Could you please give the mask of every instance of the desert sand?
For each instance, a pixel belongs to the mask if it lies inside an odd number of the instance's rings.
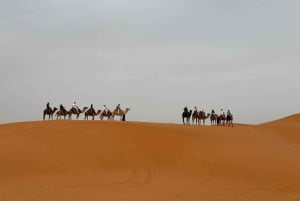
[[[300,201],[300,113],[282,119],[258,125],[246,125],[238,124],[233,127],[211,126],[188,126],[173,124],[135,122],[105,121],[61,120],[11,123],[0,125],[0,201],[203,201]]]

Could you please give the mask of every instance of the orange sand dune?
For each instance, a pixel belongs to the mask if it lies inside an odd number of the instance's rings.
[[[233,128],[209,126],[185,126],[181,125],[133,122],[101,121],[54,121],[17,123],[0,125],[0,200],[7,201],[150,201],[264,201],[300,201],[300,115],[295,115],[280,120],[259,125],[237,125]]]

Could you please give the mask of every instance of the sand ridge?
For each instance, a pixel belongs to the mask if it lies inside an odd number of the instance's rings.
[[[249,200],[300,200],[300,142],[299,138],[300,122],[300,115],[296,114],[279,120],[258,125],[236,125],[232,128],[217,126],[186,126],[175,124],[109,121],[83,121],[79,120],[22,122],[0,125],[0,200],[41,200],[46,201],[55,200],[90,201],[103,200],[112,201],[159,200],[163,201],[172,200],[192,201],[201,200],[226,200],[230,201]]]

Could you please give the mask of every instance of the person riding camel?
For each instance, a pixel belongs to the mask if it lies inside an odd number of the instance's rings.
[[[65,107],[61,104],[60,105],[60,110],[64,112],[66,112],[66,111]]]
[[[221,109],[221,114],[218,116],[223,117],[225,117],[226,116],[224,111],[225,110]]]
[[[108,109],[105,104],[104,106],[103,104],[103,112],[105,115]]]
[[[47,102],[46,107],[47,109],[51,109],[50,104],[51,103]]]
[[[198,110],[196,106],[194,108],[194,112],[197,112],[198,114]]]
[[[229,109],[227,111],[227,116],[229,117],[233,116],[232,115]]]
[[[188,110],[187,106],[185,106],[183,110],[185,111],[183,112],[187,112]]]
[[[119,103],[116,107],[115,112],[116,110],[119,114],[120,109],[121,111],[120,105]]]
[[[206,114],[204,110],[202,109],[203,110],[199,112],[201,117],[204,118],[206,117]]]
[[[93,104],[91,104],[90,108],[93,114],[97,114],[96,113],[93,107]]]
[[[72,110],[74,108],[76,111],[76,113],[79,113],[79,108],[77,104],[76,105],[76,101],[74,101],[72,105]]]

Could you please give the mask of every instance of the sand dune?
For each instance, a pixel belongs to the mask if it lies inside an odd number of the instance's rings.
[[[9,201],[64,201],[68,200],[73,201],[178,201],[245,201],[288,200],[295,201],[300,199],[300,115],[296,114],[279,120],[259,125],[237,125],[233,128],[210,126],[187,126],[172,124],[108,121],[47,121],[4,124],[0,125],[0,200]]]

